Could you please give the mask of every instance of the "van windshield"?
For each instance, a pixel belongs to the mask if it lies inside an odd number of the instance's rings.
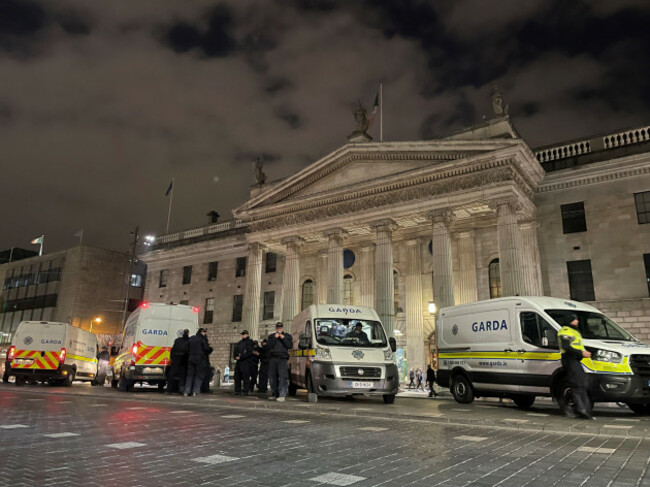
[[[382,326],[379,322],[375,321],[355,319],[319,319],[315,321],[315,332],[318,344],[327,345],[357,347],[373,347],[382,348],[387,346],[387,340]]]
[[[560,326],[569,326],[570,319],[571,315],[577,315],[579,322],[578,329],[584,339],[612,340],[625,341],[637,341],[637,339],[603,314],[577,310],[555,309],[545,310]]]

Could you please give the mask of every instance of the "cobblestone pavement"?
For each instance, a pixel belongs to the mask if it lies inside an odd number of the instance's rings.
[[[0,387],[0,486],[114,485],[129,486],[197,485],[232,486],[313,486],[317,485],[392,486],[589,486],[650,486],[650,439],[629,434],[647,421],[612,408],[600,411],[606,421],[621,428],[591,432],[570,430],[575,423],[554,413],[551,405],[528,412],[486,401],[462,407],[449,400],[400,399],[390,407],[374,400],[320,401],[316,406],[299,400],[280,405],[260,399],[239,399],[219,394],[192,398],[172,397],[145,390],[123,395],[109,388],[93,388],[76,385],[70,389],[30,386],[21,388],[5,385]],[[379,411],[413,410],[423,414],[379,416]],[[557,425],[554,431],[524,426],[537,423]],[[479,422],[481,416],[490,416],[494,421]]]

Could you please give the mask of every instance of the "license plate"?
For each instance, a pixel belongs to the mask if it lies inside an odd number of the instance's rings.
[[[370,382],[351,381],[349,385],[353,388],[362,389],[367,388],[365,389],[373,388],[373,384],[374,383]]]
[[[29,365],[33,363],[33,359],[14,359],[14,364],[19,365]]]

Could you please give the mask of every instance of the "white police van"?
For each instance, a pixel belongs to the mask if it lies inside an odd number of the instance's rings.
[[[378,395],[383,397],[384,402],[393,403],[398,389],[399,381],[397,368],[394,361],[394,353],[396,345],[394,338],[387,338],[384,328],[375,310],[367,307],[336,304],[310,305],[293,319],[291,331],[293,338],[293,349],[290,353],[290,375],[289,394],[293,396],[298,388],[306,388],[308,392],[323,396]]]
[[[566,383],[557,341],[557,331],[569,323],[571,314],[577,314],[585,348],[593,354],[591,358],[582,360],[583,369],[589,374],[590,381],[589,394],[592,401],[625,402],[635,413],[650,414],[650,347],[640,341],[594,307],[580,302],[548,297],[507,297],[440,309],[437,322],[438,382],[442,387],[449,387],[456,401],[469,404],[476,397],[486,396],[511,398],[521,408],[531,407],[536,396],[553,396],[562,404],[572,402],[572,390]]]
[[[166,374],[170,361],[170,351],[175,339],[183,335],[183,329],[189,329],[190,336],[195,335],[198,329],[198,308],[185,305],[176,305],[161,303],[153,303],[143,302],[128,318],[123,334],[120,351],[112,367],[113,371],[112,387],[119,387],[123,391],[132,390],[136,382],[145,382],[151,385],[157,385],[162,390],[166,383]]]
[[[66,323],[43,321],[23,321],[18,326],[7,354],[4,377],[8,380],[10,376],[15,376],[15,382],[18,387],[28,381],[36,382],[40,381],[55,385],[70,386],[74,380],[92,381],[97,373],[97,362],[98,346],[97,339],[94,334]]]

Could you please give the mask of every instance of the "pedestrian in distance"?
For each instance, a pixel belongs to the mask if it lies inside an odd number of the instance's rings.
[[[418,391],[418,389],[421,389],[424,393],[423,379],[424,381],[423,372],[418,366],[415,373],[416,377],[417,383],[415,390]]]
[[[268,390],[268,384],[269,362],[270,357],[267,339],[263,339],[261,343],[259,359],[260,362],[258,378],[258,392],[262,393],[266,393]]]
[[[285,401],[288,388],[288,378],[289,380],[288,366],[289,352],[293,346],[293,341],[292,336],[288,333],[284,333],[283,322],[277,322],[275,328],[275,333],[268,336],[267,343],[270,355],[269,366],[269,375],[272,395],[269,400]]]
[[[430,391],[428,397],[437,397],[438,395],[435,390],[434,388],[435,378],[436,380],[435,372],[431,365],[432,364],[429,364],[426,373],[426,381],[428,385]]]
[[[170,365],[167,372],[167,384],[166,393],[170,394],[176,392],[183,393],[186,378],[189,353],[190,348],[189,344],[190,342],[189,329],[185,329],[180,337],[176,338],[170,351]]]
[[[569,411],[566,405],[564,407],[564,414],[582,419],[594,419],[591,415],[588,407],[589,403],[588,390],[589,378],[582,366],[581,362],[583,358],[591,358],[591,353],[584,348],[582,337],[578,329],[579,325],[579,320],[577,315],[572,313],[567,317],[567,324],[559,330],[557,335],[561,356],[562,365],[566,373],[566,377],[567,385],[573,389],[574,412]]]
[[[227,364],[224,369],[224,382],[227,384],[229,384],[230,374],[230,368]]]
[[[242,339],[238,342],[235,353],[236,364],[235,377],[235,394],[245,396],[249,395],[253,352],[254,352],[254,343],[246,329],[241,332]]]
[[[94,380],[90,383],[94,386],[95,385],[103,386],[105,383],[108,367],[110,359],[110,355],[106,346],[103,346],[98,356],[98,362],[97,373]]]
[[[415,386],[414,382],[415,378],[415,373],[414,368],[410,368],[408,377],[409,377],[410,382],[408,388],[409,389],[413,388]]]
[[[257,340],[253,340],[253,354],[250,361],[250,387],[249,391],[254,393],[254,389],[257,384],[258,371],[259,367],[259,360],[261,349]],[[259,386],[258,389],[259,392]]]
[[[189,353],[186,380],[184,390],[184,396],[196,396],[200,394],[201,386],[209,368],[209,355],[212,351],[207,338],[207,330],[203,328],[199,328],[196,335],[190,338],[189,345]]]

